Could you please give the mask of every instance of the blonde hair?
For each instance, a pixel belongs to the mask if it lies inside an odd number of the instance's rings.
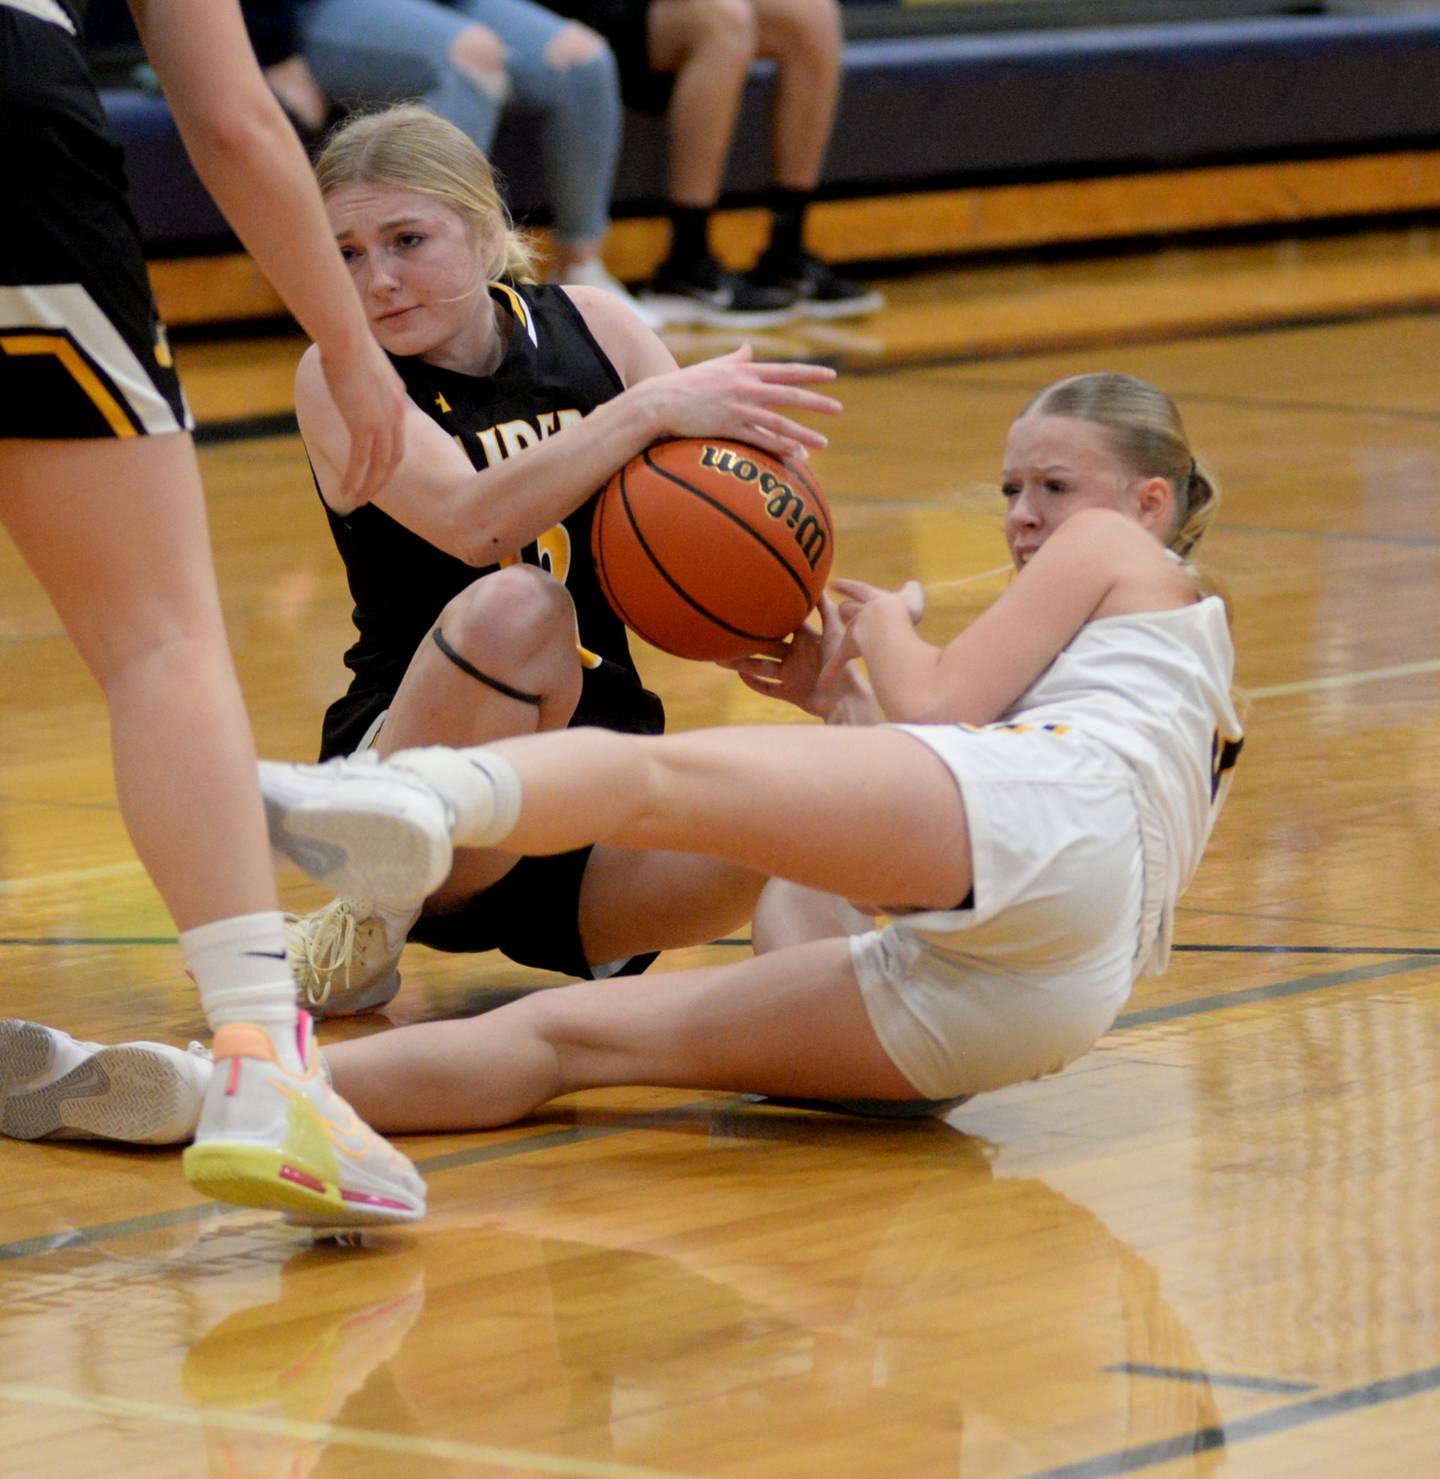
[[[1053,415],[1092,422],[1104,428],[1113,453],[1132,474],[1141,478],[1160,477],[1169,484],[1175,496],[1176,520],[1165,543],[1182,558],[1188,558],[1214,519],[1221,498],[1217,479],[1192,451],[1178,410],[1169,396],[1147,382],[1131,376],[1111,373],[1091,373],[1068,378],[1051,384],[1034,397],[1022,413]]]
[[[314,165],[322,196],[347,185],[361,183],[415,191],[441,200],[495,242],[491,260],[482,265],[487,279],[535,280],[535,259],[526,238],[515,229],[499,192],[494,171],[483,153],[462,130],[421,105],[407,104],[351,116],[329,134]]]

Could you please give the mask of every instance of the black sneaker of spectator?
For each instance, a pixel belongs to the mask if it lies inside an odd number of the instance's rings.
[[[749,280],[754,286],[788,291],[794,295],[800,314],[817,319],[833,319],[857,317],[878,312],[885,304],[884,294],[838,275],[827,263],[811,254],[803,253],[795,257],[781,258],[764,255],[749,275]]]
[[[794,293],[778,288],[760,285],[724,269],[709,255],[687,263],[665,263],[639,295],[641,301],[658,312],[666,325],[700,325],[741,330],[767,329],[793,321],[798,311]]]

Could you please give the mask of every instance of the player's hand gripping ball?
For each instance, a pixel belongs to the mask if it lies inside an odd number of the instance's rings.
[[[741,658],[795,631],[805,621],[826,584],[834,554],[833,518],[823,494],[805,466],[784,462],[750,445],[729,440],[675,439],[654,444],[615,474],[597,502],[592,529],[593,554],[601,585],[613,609],[633,632],[661,650],[689,659],[719,661]]]

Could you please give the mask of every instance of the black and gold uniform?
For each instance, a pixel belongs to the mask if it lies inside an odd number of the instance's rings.
[[[151,294],[136,224],[128,205],[120,145],[112,138],[81,48],[84,8],[80,0],[0,0],[0,137],[10,141],[6,184],[8,229],[0,234],[0,437],[79,439],[137,436],[189,430],[191,422]]]
[[[490,292],[508,319],[508,341],[502,362],[492,374],[479,377],[439,368],[412,357],[391,357],[412,399],[456,440],[479,470],[496,464],[572,424],[625,388],[568,295],[561,287],[491,285]],[[329,708],[323,725],[321,759],[353,752],[373,733],[418,648],[432,636],[444,605],[485,573],[421,538],[378,508],[368,504],[343,517],[326,510],[348,577],[359,637],[344,659],[354,675],[349,691]],[[586,977],[592,973],[580,947],[576,923],[579,890],[589,848],[555,857],[522,859],[506,877],[457,913],[422,917],[409,936],[440,950],[498,950],[524,964]],[[645,734],[663,730],[663,710],[657,696],[642,686],[631,657],[626,632],[601,591],[590,553],[594,497],[520,553],[520,559],[546,569],[565,585],[575,606],[583,670],[582,695],[571,723]],[[626,972],[644,968],[651,956],[631,962]],[[483,673],[484,653],[472,655]]]

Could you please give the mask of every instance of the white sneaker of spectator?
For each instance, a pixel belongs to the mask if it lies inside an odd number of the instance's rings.
[[[625,303],[653,333],[665,327],[665,317],[654,306],[640,301],[625,286],[608,271],[600,257],[592,257],[569,265],[563,269],[560,280],[563,285],[578,285],[598,288],[608,292]]]

